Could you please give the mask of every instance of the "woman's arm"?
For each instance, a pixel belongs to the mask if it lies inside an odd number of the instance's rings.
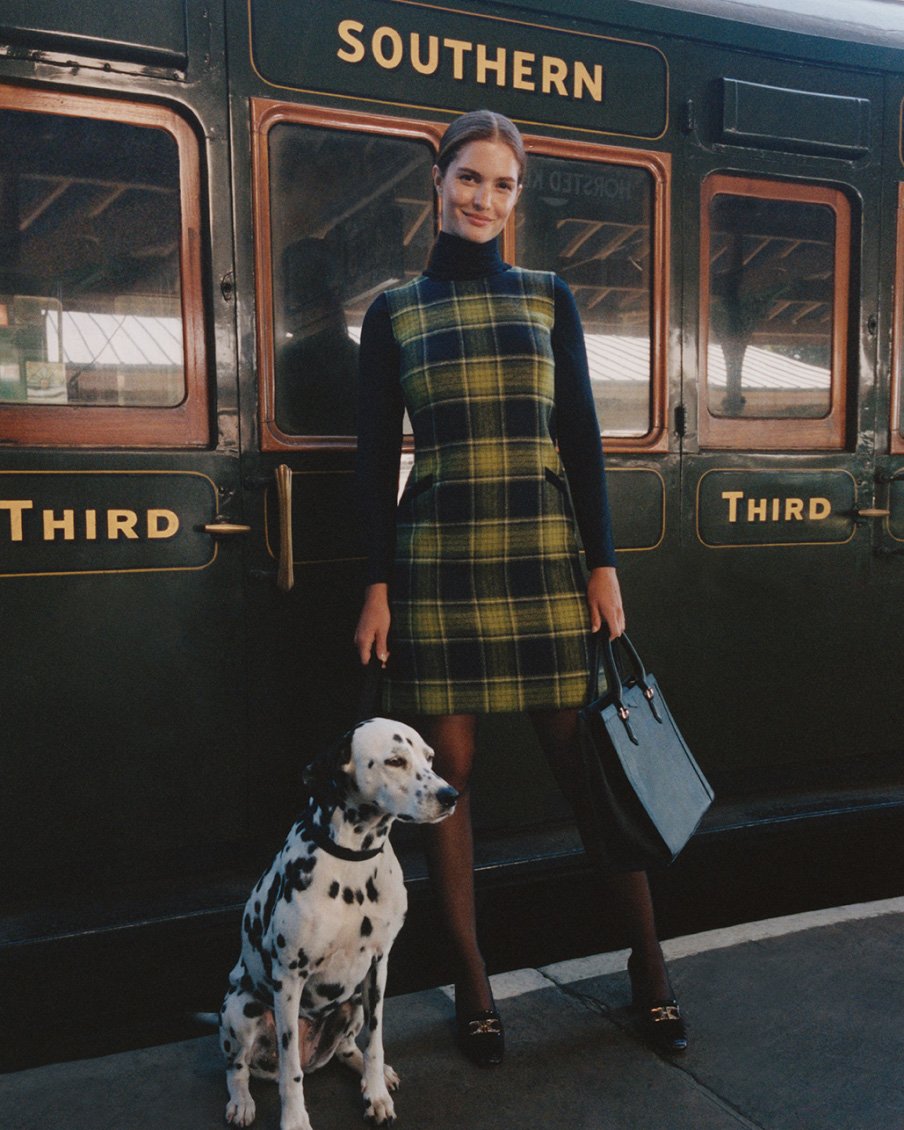
[[[355,636],[355,644],[363,664],[368,663],[374,647],[384,665],[388,654],[387,643],[390,619],[388,589],[394,559],[396,508],[402,436],[403,405],[399,380],[399,350],[393,335],[388,305],[381,295],[370,306],[363,323],[359,358],[358,445],[356,461],[357,495],[368,561],[365,599]]]
[[[605,622],[612,638],[624,632],[625,616],[615,566],[616,562],[605,476],[604,459],[579,313],[570,290],[562,280],[556,278],[555,299],[555,323],[551,334],[555,366],[556,439],[567,476],[590,575],[587,590],[587,601],[593,630],[597,631]]]

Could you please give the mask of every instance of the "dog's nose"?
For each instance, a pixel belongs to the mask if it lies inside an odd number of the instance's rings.
[[[438,801],[443,808],[449,809],[453,807],[459,797],[459,792],[453,786],[447,785],[437,791],[436,797]]]

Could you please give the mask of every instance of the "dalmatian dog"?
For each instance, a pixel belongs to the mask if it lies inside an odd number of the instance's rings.
[[[303,1074],[315,1070],[335,1055],[360,1075],[366,1118],[380,1125],[394,1121],[394,1106],[389,1091],[398,1085],[398,1074],[383,1061],[382,1017],[389,951],[403,923],[408,901],[401,869],[387,836],[394,820],[436,823],[452,813],[459,793],[432,770],[433,752],[416,731],[395,721],[375,717],[356,726],[332,749],[316,758],[304,774],[310,798],[275,859],[249,896],[243,916],[242,947],[219,1017],[219,1036],[227,1067],[226,1122],[242,1127],[252,1124],[256,1108],[249,1089],[250,1076],[279,1081],[282,1130],[312,1130],[303,1095]]]

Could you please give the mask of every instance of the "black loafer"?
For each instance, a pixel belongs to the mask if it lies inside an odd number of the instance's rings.
[[[479,1067],[490,1067],[502,1064],[504,1053],[504,1032],[501,1018],[494,1008],[477,1012],[467,1017],[456,1018],[456,1037],[459,1048],[468,1059]]]
[[[647,1043],[657,1052],[669,1055],[683,1052],[688,1046],[687,1032],[685,1022],[681,1016],[679,1006],[676,999],[661,1000],[650,1006],[640,1008],[640,1029]]]

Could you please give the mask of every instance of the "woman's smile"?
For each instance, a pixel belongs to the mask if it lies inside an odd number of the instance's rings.
[[[505,142],[490,140],[477,140],[462,147],[444,174],[434,167],[434,181],[441,200],[443,231],[476,242],[488,242],[501,233],[520,195],[519,166],[513,150]]]

